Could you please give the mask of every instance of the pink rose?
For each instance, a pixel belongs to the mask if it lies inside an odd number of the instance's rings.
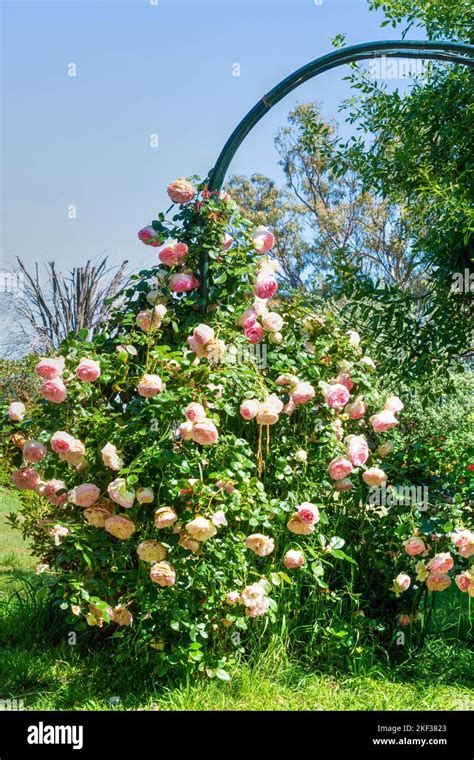
[[[67,394],[67,390],[65,385],[61,379],[59,377],[49,380],[44,380],[40,388],[40,392],[44,399],[52,403],[59,404],[65,400]]]
[[[350,490],[354,487],[354,485],[350,479],[346,478],[343,479],[338,481],[334,482],[334,487],[337,492],[342,492]]]
[[[363,418],[366,413],[367,409],[365,404],[361,398],[357,398],[352,404],[348,405],[345,411],[348,413],[350,418],[355,420]]]
[[[189,182],[182,177],[179,177],[178,179],[168,185],[167,192],[173,203],[185,204],[193,200],[195,194],[195,190],[190,182]]]
[[[197,343],[204,346],[211,341],[214,337],[214,332],[213,328],[207,325],[203,324],[199,324],[193,331],[193,336]]]
[[[349,337],[349,344],[354,348],[358,348],[360,344],[361,339],[359,333],[353,330],[349,330],[348,329],[347,334]]]
[[[23,455],[25,459],[30,462],[39,462],[43,460],[47,455],[47,451],[44,445],[39,442],[34,440],[29,440],[31,441],[27,441],[23,447]]]
[[[265,557],[273,552],[275,545],[273,539],[261,534],[256,533],[247,537],[245,543],[247,548],[248,548],[260,557]]]
[[[138,383],[137,388],[138,394],[143,397],[147,398],[151,398],[162,392],[162,381],[160,376],[151,374],[145,374]]]
[[[175,511],[170,507],[162,507],[155,511],[154,518],[154,524],[157,529],[163,529],[172,525],[177,521],[178,517]]]
[[[259,322],[253,322],[253,323],[244,328],[244,335],[246,336],[250,343],[254,344],[258,343],[263,339],[264,335],[264,329]]]
[[[238,318],[238,323],[242,328],[246,328],[255,323],[257,319],[258,315],[255,309],[248,309]]]
[[[184,272],[171,275],[168,282],[171,291],[177,293],[189,292],[199,287],[199,282],[193,274]]]
[[[192,402],[185,408],[184,413],[187,419],[188,420],[194,423],[203,422],[206,418],[206,412],[203,406],[199,403],[195,402]]]
[[[459,530],[451,534],[451,539],[453,543],[458,550],[460,555],[465,558],[470,558],[474,553],[474,535],[471,530],[464,529],[466,530]]]
[[[274,312],[269,312],[262,316],[262,323],[265,330],[274,333],[279,333],[283,326],[284,322],[282,317],[278,314]]]
[[[124,467],[124,463],[123,459],[119,455],[116,446],[108,442],[101,450],[102,460],[105,466],[115,471],[118,471]]]
[[[176,581],[176,574],[172,565],[166,561],[162,561],[152,565],[150,572],[150,577],[152,581],[162,587],[169,587],[174,585]]]
[[[337,383],[331,385],[324,393],[326,403],[332,408],[337,409],[342,409],[346,405],[349,400],[349,391],[344,385]]]
[[[415,556],[419,554],[425,552],[426,548],[424,541],[420,538],[416,536],[413,536],[405,542],[405,551],[411,556]]]
[[[158,256],[160,262],[169,267],[173,267],[182,262],[186,256],[189,250],[187,245],[183,243],[174,243],[174,244],[165,246],[159,251]]]
[[[297,509],[297,514],[300,520],[306,524],[313,525],[319,522],[320,518],[319,511],[317,507],[311,503],[307,502],[303,502]]]
[[[393,582],[393,589],[397,597],[401,593],[405,592],[409,588],[411,584],[411,579],[408,575],[403,573],[399,573]]]
[[[387,476],[385,472],[379,468],[373,467],[368,469],[362,473],[362,477],[365,483],[369,486],[380,486],[384,485],[387,479]]]
[[[348,373],[342,373],[338,375],[338,376],[334,381],[335,384],[340,384],[344,386],[350,391],[353,389],[354,385],[355,385],[350,376]]]
[[[264,299],[268,299],[274,296],[278,289],[278,283],[273,275],[265,271],[258,273],[253,290],[257,297]]]
[[[165,546],[161,543],[154,540],[145,540],[140,543],[137,548],[137,556],[143,561],[150,563],[158,562],[164,560],[167,554]]]
[[[152,241],[158,234],[158,232],[154,230],[154,229],[151,225],[143,228],[138,232],[138,238],[145,244],[152,245],[150,246],[156,247],[159,245],[159,241]]]
[[[291,399],[296,406],[306,403],[314,398],[315,394],[315,390],[311,384],[307,382],[299,382],[296,387],[291,393]]]
[[[302,552],[298,550],[290,550],[286,552],[283,558],[283,564],[285,568],[290,569],[296,569],[301,567],[305,564],[305,560],[304,556]]]
[[[384,432],[397,425],[398,425],[398,422],[394,415],[392,411],[385,409],[372,416],[368,419],[372,425],[375,432],[377,433]]]
[[[240,415],[246,420],[250,420],[254,418],[258,414],[259,410],[259,402],[254,399],[248,399],[243,402],[240,406]]]
[[[148,332],[151,328],[153,324],[153,312],[150,310],[145,310],[139,312],[136,317],[136,324],[139,328],[145,332]]]
[[[337,441],[342,441],[342,440],[344,436],[343,426],[341,421],[338,417],[333,421],[332,425],[335,435]]]
[[[353,468],[351,461],[344,457],[340,456],[335,458],[330,462],[328,466],[328,470],[330,477],[334,480],[339,481],[344,479],[352,472]]]
[[[183,440],[192,440],[192,434],[194,423],[187,421],[180,424],[177,432],[179,437]]]
[[[100,493],[100,489],[95,484],[89,483],[84,483],[74,488],[71,492],[70,499],[75,506],[86,507],[90,507],[99,499]]]
[[[234,605],[240,602],[240,595],[238,591],[230,591],[226,596],[226,603],[229,605]]]
[[[283,409],[283,405],[280,401],[281,406],[274,403],[271,399],[268,399],[259,405],[259,409],[256,418],[257,423],[260,425],[272,425],[277,423],[279,418],[279,412]]]
[[[13,485],[20,489],[29,490],[35,490],[39,486],[40,480],[39,474],[33,468],[22,468],[13,472],[11,478]]]
[[[66,486],[64,482],[56,479],[52,479],[42,484],[38,485],[37,492],[45,498],[52,504],[56,506],[60,506],[65,503],[68,497]]]
[[[191,435],[193,441],[202,445],[211,445],[216,443],[218,439],[218,431],[214,423],[210,419],[205,419],[204,421],[194,424]]]
[[[108,493],[111,499],[116,503],[125,508],[130,508],[133,506],[135,499],[135,494],[134,490],[128,488],[125,478],[117,478],[108,485]]]
[[[369,456],[369,450],[367,441],[364,435],[351,435],[346,438],[346,443],[348,456],[354,467],[357,467],[365,464]]]
[[[474,576],[468,571],[464,571],[461,575],[456,576],[455,580],[456,584],[460,591],[464,592],[468,592],[471,586],[474,588]]]
[[[106,519],[104,527],[106,531],[115,537],[121,540],[129,539],[135,530],[135,525],[129,518],[118,515],[114,515]]]
[[[217,531],[215,526],[209,519],[199,516],[187,523],[185,527],[188,534],[194,539],[200,542],[204,542],[216,535]]]
[[[390,411],[395,414],[403,410],[404,406],[403,402],[396,396],[390,396],[385,403],[384,409]]]
[[[60,377],[64,371],[65,361],[63,356],[55,358],[43,358],[36,364],[35,369],[36,374],[45,379],[50,380]]]
[[[137,501],[141,504],[145,504],[152,503],[154,499],[154,493],[152,489],[144,487],[139,487],[136,492],[136,497]]]
[[[446,590],[451,584],[451,580],[447,574],[439,573],[428,575],[426,583],[428,590],[433,592],[436,591],[440,592]]]
[[[101,374],[100,365],[98,361],[93,360],[86,358],[82,358],[76,370],[76,377],[83,382],[94,382],[99,378]]]
[[[25,405],[21,402],[12,402],[9,406],[8,411],[8,415],[11,421],[20,421],[24,419],[26,411]]]
[[[434,575],[447,573],[448,571],[452,569],[454,562],[453,558],[449,552],[445,552],[436,554],[427,564],[427,569]]]
[[[63,454],[68,452],[74,449],[76,443],[76,439],[71,435],[64,431],[56,431],[51,438],[50,442],[51,448],[55,453],[59,454]]]
[[[267,228],[263,226],[259,226],[253,234],[252,239],[253,245],[258,254],[262,254],[272,249],[275,243],[275,239],[273,234]]]

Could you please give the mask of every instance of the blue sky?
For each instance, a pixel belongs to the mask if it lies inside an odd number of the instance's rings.
[[[51,0],[0,0],[3,19],[2,184],[2,262],[12,262],[17,254],[29,262],[55,260],[64,268],[82,263],[106,250],[114,263],[127,258],[134,267],[154,255],[136,239],[136,231],[166,206],[165,186],[179,175],[206,174],[235,125],[256,101],[285,75],[331,49],[330,37],[346,32],[348,44],[399,36],[391,28],[380,28],[381,15],[369,11],[365,0],[291,0]],[[231,173],[261,172],[278,178],[277,158],[272,139],[295,103],[316,98],[328,117],[337,117],[337,107],[349,91],[339,68],[302,86],[272,110],[245,141],[231,167]],[[158,135],[159,147],[150,147],[150,135]],[[76,206],[76,219],[68,218],[68,207]],[[76,76],[68,76],[68,65],[76,66]],[[240,76],[233,76],[234,64],[240,64]]]

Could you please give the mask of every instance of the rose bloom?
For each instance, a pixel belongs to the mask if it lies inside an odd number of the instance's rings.
[[[218,431],[214,423],[210,419],[205,419],[204,421],[194,424],[191,434],[192,440],[201,445],[211,445],[216,443],[219,436]]]
[[[339,384],[343,385],[350,391],[353,389],[355,384],[352,380],[349,374],[344,372],[340,374],[337,377],[334,381],[335,384]]]
[[[349,391],[344,385],[337,383],[331,385],[324,393],[326,403],[332,408],[337,409],[342,409],[346,405],[349,400]]]
[[[120,626],[128,626],[132,624],[133,620],[133,616],[131,612],[125,607],[121,605],[114,606],[113,615],[113,619],[116,624]]]
[[[189,292],[199,287],[199,282],[195,276],[190,272],[182,272],[170,276],[168,283],[171,291],[177,293]]]
[[[446,590],[451,584],[451,580],[447,574],[439,573],[434,574],[430,574],[426,580],[426,583],[428,590],[433,592],[436,591],[440,592]]]
[[[137,552],[139,559],[149,563],[159,562],[165,559],[167,553],[166,549],[162,543],[152,540],[145,540],[140,543],[137,548]]]
[[[187,419],[192,422],[195,423],[203,422],[206,418],[206,412],[203,406],[196,402],[192,402],[185,408],[184,413]]]
[[[369,450],[367,441],[364,435],[351,435],[346,438],[346,443],[348,456],[353,465],[357,467],[365,464],[369,456]]]
[[[361,339],[359,334],[355,331],[353,330],[349,330],[348,329],[347,334],[349,337],[349,343],[352,347],[357,348],[359,347]]]
[[[237,322],[240,327],[245,328],[255,323],[259,315],[257,313],[255,309],[247,309],[239,318]]]
[[[389,410],[385,409],[370,417],[369,420],[372,425],[375,432],[377,433],[384,432],[399,424],[393,413]]]
[[[305,522],[299,517],[298,513],[294,513],[289,519],[287,523],[287,527],[289,531],[297,535],[311,535],[314,531],[314,525]]]
[[[116,503],[125,508],[131,508],[135,500],[135,493],[133,489],[128,489],[126,481],[124,478],[117,478],[108,485],[108,493],[111,499]]]
[[[261,254],[267,252],[272,249],[275,243],[275,239],[273,234],[271,233],[269,229],[263,226],[259,226],[252,235],[252,239],[253,245],[256,251]]]
[[[136,497],[137,501],[141,504],[147,504],[153,502],[154,498],[154,493],[152,489],[147,487],[139,487],[136,492]]]
[[[69,530],[67,527],[57,524],[46,528],[47,534],[54,539],[54,542],[56,546],[60,545],[64,537],[69,534]]]
[[[247,608],[252,608],[259,605],[265,597],[266,593],[263,586],[259,581],[245,587],[241,593],[240,597],[242,601]]]
[[[153,314],[151,310],[145,310],[139,312],[136,317],[136,324],[139,328],[145,332],[147,332],[151,329],[153,321]]]
[[[61,378],[57,377],[57,378],[44,380],[40,388],[40,392],[44,399],[52,403],[59,404],[63,402],[67,395],[67,389]]]
[[[62,480],[52,479],[39,485],[37,489],[38,493],[45,498],[52,504],[59,507],[67,501],[68,495],[65,483]],[[63,493],[57,493],[61,491]]]
[[[11,421],[20,421],[24,419],[26,413],[26,409],[25,405],[21,402],[12,402],[9,406],[8,411],[8,415]]]
[[[332,429],[334,430],[335,436],[337,441],[342,441],[342,440],[344,436],[343,426],[341,420],[337,417],[332,423]]]
[[[197,343],[203,346],[205,345],[214,338],[214,332],[213,328],[205,324],[200,324],[195,328],[193,330],[193,336]]]
[[[176,581],[176,575],[173,567],[168,561],[162,561],[152,565],[150,569],[150,577],[152,581],[162,587],[169,587],[174,585]]]
[[[265,557],[273,552],[275,545],[273,539],[261,534],[256,533],[247,537],[245,543],[248,548],[260,557]]]
[[[139,395],[146,398],[151,398],[159,394],[162,390],[162,381],[160,376],[152,374],[144,374],[139,382],[137,386],[137,390]]]
[[[460,575],[456,576],[455,580],[456,584],[460,591],[467,592],[472,596],[474,595],[474,574],[467,570]],[[473,593],[470,592],[472,588]]]
[[[213,524],[217,527],[226,526],[228,525],[224,510],[218,510],[211,516],[211,520]]]
[[[258,274],[253,289],[256,296],[263,299],[268,299],[274,296],[278,289],[278,283],[274,276],[265,271]]]
[[[158,256],[160,262],[167,266],[172,267],[182,262],[188,252],[188,246],[184,243],[175,243],[173,244],[168,244],[159,251]]]
[[[411,584],[411,580],[408,575],[403,573],[399,573],[393,582],[393,590],[397,596],[405,591],[409,588]]]
[[[34,490],[40,485],[40,477],[36,470],[29,468],[22,468],[12,472],[11,480],[13,485],[20,489],[29,490]]]
[[[192,434],[194,423],[190,421],[187,421],[180,424],[178,428],[177,433],[178,437],[184,440],[192,440]]]
[[[311,384],[307,382],[300,382],[292,392],[291,395],[291,399],[296,406],[306,403],[314,398],[315,394],[315,390]]]
[[[354,419],[355,420],[363,418],[366,413],[367,409],[365,404],[361,398],[357,398],[352,404],[348,405],[345,411],[349,414],[350,419]]]
[[[178,179],[168,185],[167,192],[173,203],[181,204],[185,204],[193,200],[195,193],[194,187],[184,177],[179,177]]]
[[[269,312],[263,316],[262,319],[263,328],[267,331],[274,333],[278,333],[282,329],[284,322],[283,318],[278,314],[274,312]]]
[[[38,441],[33,440],[29,440],[24,444],[23,449],[23,455],[25,459],[30,462],[39,462],[43,460],[47,455],[47,451],[44,445]]]
[[[204,517],[198,516],[186,524],[185,529],[191,537],[200,542],[203,542],[215,536],[217,532],[216,528],[212,522]]]
[[[297,514],[300,520],[305,523],[312,525],[319,522],[320,517],[318,508],[314,504],[307,502],[303,502],[297,509]]]
[[[105,466],[112,470],[117,471],[123,468],[124,464],[123,459],[119,455],[114,444],[108,443],[101,449],[102,460]]]
[[[200,546],[200,542],[195,539],[191,538],[192,537],[184,531],[180,533],[180,537],[178,543],[180,547],[188,550],[194,553],[198,553]]]
[[[382,457],[386,456],[392,452],[394,448],[394,444],[391,442],[386,442],[382,444],[377,448],[377,453]]]
[[[354,485],[350,479],[346,478],[339,480],[334,483],[334,487],[337,492],[342,492],[350,490],[355,487],[354,486]]]
[[[427,564],[427,569],[434,575],[447,573],[448,571],[452,569],[454,562],[453,558],[449,552],[443,552],[435,555]]]
[[[86,507],[90,507],[100,498],[100,489],[95,484],[89,483],[85,483],[77,486],[70,492],[70,499],[75,506]]]
[[[385,472],[379,468],[375,467],[371,467],[362,473],[362,477],[365,483],[369,486],[380,486],[384,485],[387,479],[387,476]]]
[[[58,357],[56,358],[43,358],[36,364],[35,369],[36,374],[45,379],[51,380],[60,377],[64,370],[65,362],[64,357]]]
[[[296,569],[301,567],[305,564],[305,560],[304,556],[302,552],[298,550],[288,550],[284,556],[283,560],[283,564],[285,568],[290,569]]]
[[[295,460],[299,463],[306,463],[307,461],[308,456],[306,451],[302,449],[296,451],[294,455]]]
[[[227,604],[230,605],[234,605],[240,602],[241,600],[240,595],[238,591],[232,591],[227,594],[225,599]]]
[[[277,332],[272,332],[274,333],[269,333],[268,339],[271,344],[273,344],[280,345],[283,340],[283,336],[281,333]]]
[[[160,507],[155,513],[154,516],[154,524],[156,528],[161,529],[168,527],[174,524],[178,519],[176,512],[170,507]]]
[[[390,411],[394,414],[403,410],[404,406],[403,402],[396,396],[390,396],[387,400],[384,405],[384,409]]]
[[[51,438],[50,442],[51,448],[55,453],[60,454],[64,454],[74,449],[75,448],[76,440],[73,436],[68,433],[64,431],[56,431]]]
[[[258,425],[272,425],[277,423],[279,418],[279,413],[276,406],[271,402],[267,400],[259,405],[259,410],[256,417]]]
[[[121,540],[129,539],[135,530],[135,524],[128,518],[117,514],[106,519],[104,526],[106,531],[115,537]]]
[[[335,458],[329,463],[328,467],[328,471],[331,479],[338,481],[342,480],[348,476],[353,470],[353,466],[350,460],[344,457],[340,456]]]
[[[426,548],[424,541],[420,538],[416,536],[413,536],[405,542],[405,551],[411,556],[415,556],[419,554],[425,552]]]
[[[249,399],[242,402],[239,410],[242,417],[246,420],[250,420],[254,418],[258,414],[260,406],[258,401],[255,399]]]
[[[153,242],[153,239],[157,236],[158,232],[154,230],[154,229],[151,225],[143,228],[138,232],[138,237],[140,241],[151,246],[155,247],[159,245],[158,241]]]
[[[115,508],[113,504],[103,499],[102,499],[91,507],[85,508],[83,515],[88,524],[94,527],[103,528],[107,519],[115,514]]]
[[[99,362],[91,359],[86,358],[82,358],[76,370],[76,375],[78,379],[84,382],[94,382],[100,377],[101,373],[100,366]]]
[[[411,619],[410,615],[400,615],[399,618],[399,625],[400,625],[404,627],[409,626],[411,623]]]
[[[471,531],[466,529],[467,530],[457,531],[451,534],[452,542],[459,551],[460,557],[469,558],[474,554],[474,535]]]
[[[264,329],[262,325],[258,322],[253,322],[252,324],[248,325],[244,328],[244,334],[251,344],[257,344],[263,339],[264,335]]]

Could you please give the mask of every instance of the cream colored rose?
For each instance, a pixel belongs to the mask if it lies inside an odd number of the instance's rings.
[[[170,507],[161,507],[155,512],[154,519],[154,523],[156,528],[161,529],[168,527],[172,525],[177,521],[178,517],[174,510]]]
[[[196,540],[201,542],[205,541],[217,534],[216,528],[211,521],[203,517],[198,516],[193,520],[187,523],[185,527],[190,536]]]
[[[140,559],[146,562],[152,563],[161,561],[165,559],[167,553],[166,549],[162,543],[152,540],[145,540],[138,545],[137,549],[137,553]]]

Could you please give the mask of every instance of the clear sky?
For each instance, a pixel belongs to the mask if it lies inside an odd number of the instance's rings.
[[[381,14],[369,12],[367,0],[255,0],[0,0],[3,22],[2,171],[2,262],[11,262],[18,254],[28,262],[55,260],[65,268],[107,251],[114,263],[127,258],[134,267],[154,255],[136,239],[136,231],[167,205],[165,186],[179,175],[206,174],[235,125],[263,94],[294,69],[331,50],[330,37],[346,32],[348,44],[401,36],[389,27],[380,28]],[[341,67],[303,85],[272,110],[245,141],[231,167],[231,173],[260,172],[279,177],[273,137],[293,105],[306,100],[318,99],[327,117],[337,117],[337,107],[348,92]],[[76,210],[76,218],[70,218],[72,205]]]

